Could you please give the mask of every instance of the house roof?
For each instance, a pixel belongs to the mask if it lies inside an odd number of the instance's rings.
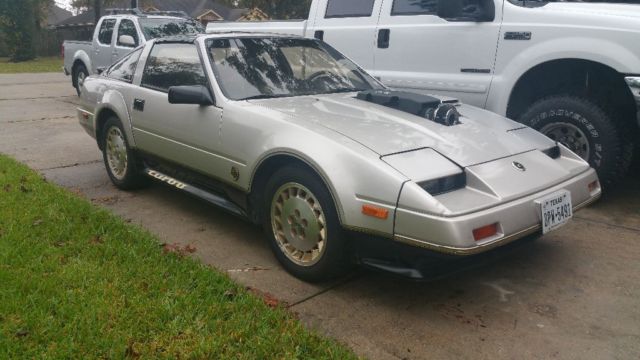
[[[46,22],[47,26],[53,26],[73,16],[71,12],[59,7],[52,3],[49,6],[47,10],[47,15]]]
[[[228,7],[219,3],[214,0],[152,0],[147,3],[160,11],[182,11],[188,14],[190,17],[195,18],[211,10],[220,16],[225,20],[230,21],[235,21],[251,10],[247,9],[237,9]],[[89,10],[76,16],[71,17],[55,24],[58,26],[89,25],[95,25],[94,11],[90,9]],[[127,8],[130,4],[129,0],[116,1],[116,2],[107,8]],[[106,14],[106,9],[102,8],[101,16]]]

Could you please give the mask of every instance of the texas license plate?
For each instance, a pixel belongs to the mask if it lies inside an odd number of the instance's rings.
[[[545,234],[558,228],[566,224],[573,216],[573,211],[571,199],[571,193],[565,190],[550,195],[540,200],[543,234]]]

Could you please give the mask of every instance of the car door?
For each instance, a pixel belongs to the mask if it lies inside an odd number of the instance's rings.
[[[219,134],[222,116],[222,109],[216,106],[168,104],[168,91],[171,86],[192,85],[203,85],[211,90],[203,65],[195,44],[191,43],[158,43],[153,46],[147,58],[139,87],[133,101],[131,112],[134,138],[137,146],[140,150],[211,176],[220,177],[222,159],[218,154],[220,139]]]
[[[112,64],[121,59],[139,45],[140,41],[139,40],[140,37],[136,28],[135,24],[132,20],[128,19],[120,19],[120,20],[117,26],[117,31],[115,39],[115,45],[112,52]],[[129,46],[121,43],[119,37],[123,35],[127,35],[133,37],[135,44],[134,46]]]
[[[320,38],[348,56],[365,69],[373,69],[373,56],[375,32],[378,20],[379,10],[383,0],[327,0],[325,8],[318,8],[310,31],[316,38]]]
[[[113,62],[112,47],[114,35],[114,32],[117,20],[114,18],[103,18],[98,31],[96,33],[94,41],[94,55],[92,72],[95,73],[97,68],[110,66]]]
[[[496,1],[494,22],[476,22],[463,20],[447,21],[437,15],[438,2],[447,0],[384,0],[378,26],[374,60],[374,74],[390,87],[426,93],[434,93],[455,97],[470,104],[483,107],[486,101],[493,76],[495,59],[502,16],[501,0]],[[483,11],[487,0],[463,0],[465,14],[471,17],[475,11]]]

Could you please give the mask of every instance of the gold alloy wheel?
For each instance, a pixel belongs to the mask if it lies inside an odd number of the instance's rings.
[[[107,163],[112,174],[116,179],[121,181],[126,177],[128,166],[128,159],[126,143],[123,135],[121,131],[118,127],[114,126],[108,130],[106,142]]]
[[[301,184],[292,182],[283,185],[276,191],[271,204],[271,221],[273,234],[279,247],[288,259],[300,266],[308,267],[316,264],[322,257],[326,249],[327,231],[325,215],[321,206],[314,194]]]

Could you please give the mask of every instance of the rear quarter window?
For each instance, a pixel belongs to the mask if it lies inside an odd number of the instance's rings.
[[[98,39],[99,43],[106,45],[110,45],[112,41],[113,34],[116,21],[115,19],[105,19],[102,23],[98,35]]]
[[[329,0],[327,6],[325,17],[326,18],[360,17],[370,17],[372,14],[375,0]]]

